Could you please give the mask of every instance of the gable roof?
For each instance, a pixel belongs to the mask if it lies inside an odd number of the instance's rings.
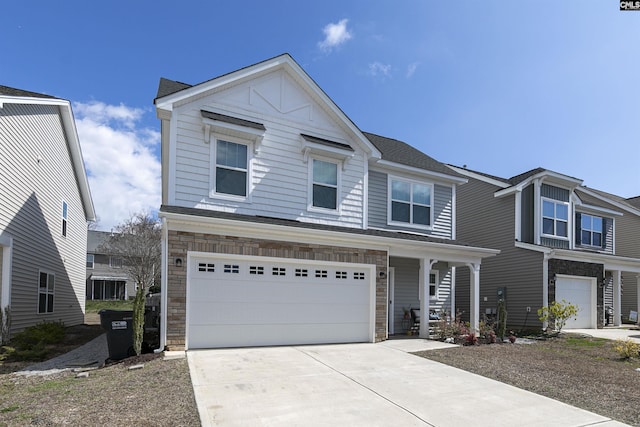
[[[84,163],[80,144],[71,105],[69,101],[51,96],[5,86],[0,86],[0,107],[3,103],[12,104],[28,104],[51,105],[59,108],[61,120],[67,140],[67,144],[73,167],[84,210],[86,221],[96,221],[96,216]]]
[[[190,85],[161,77],[157,95],[154,101],[157,111],[165,114],[172,111],[176,104],[207,92],[211,92],[255,78],[281,69],[286,70],[291,77],[299,84],[308,90],[311,97],[339,122],[352,134],[366,152],[373,158],[380,158],[380,153],[351,120],[288,53],[280,55],[194,85]]]
[[[640,196],[636,196],[631,198],[626,199],[627,203],[628,203],[637,208],[640,209]]]

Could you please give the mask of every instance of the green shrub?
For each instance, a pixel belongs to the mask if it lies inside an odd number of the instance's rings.
[[[633,357],[638,357],[640,353],[640,344],[637,343],[629,339],[623,340],[618,339],[615,343],[613,348],[619,354],[621,358],[625,359],[629,359]]]
[[[2,348],[6,359],[17,361],[38,361],[46,359],[49,351],[47,346],[61,342],[64,338],[65,332],[63,323],[59,322],[44,322],[27,328],[14,336],[10,343],[12,347],[6,346]]]
[[[576,318],[579,309],[577,305],[572,304],[563,299],[561,302],[555,301],[551,303],[548,307],[543,307],[537,310],[540,322],[552,322],[554,326],[554,330],[559,334],[562,329],[570,318]]]

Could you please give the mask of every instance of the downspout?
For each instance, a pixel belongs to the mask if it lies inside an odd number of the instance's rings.
[[[168,289],[167,285],[168,279],[168,230],[166,218],[162,218],[162,229],[161,252],[161,297],[160,320],[160,340],[159,347],[153,351],[157,353],[164,351],[166,344],[167,311]]]

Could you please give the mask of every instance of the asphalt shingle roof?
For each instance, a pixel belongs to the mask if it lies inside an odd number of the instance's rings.
[[[0,95],[12,96],[19,97],[34,97],[41,98],[56,99],[58,98],[48,95],[19,89],[6,86],[0,85]]]

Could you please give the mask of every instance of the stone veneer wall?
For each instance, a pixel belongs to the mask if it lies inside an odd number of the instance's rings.
[[[600,264],[573,261],[556,259],[551,259],[548,264],[549,278],[552,278],[556,274],[560,274],[587,277],[596,277],[597,301],[597,327],[601,329],[604,325],[604,293],[602,285],[604,278],[604,265]],[[548,303],[555,301],[555,283],[549,285]]]
[[[388,254],[384,251],[276,241],[199,233],[173,231],[169,229],[168,234],[167,320],[166,350],[184,350],[186,327],[186,294],[187,252],[192,251],[240,255],[290,258],[334,262],[372,264],[376,266],[375,342],[386,340],[387,308],[387,264]],[[180,258],[184,261],[181,267],[175,267],[175,258]]]

